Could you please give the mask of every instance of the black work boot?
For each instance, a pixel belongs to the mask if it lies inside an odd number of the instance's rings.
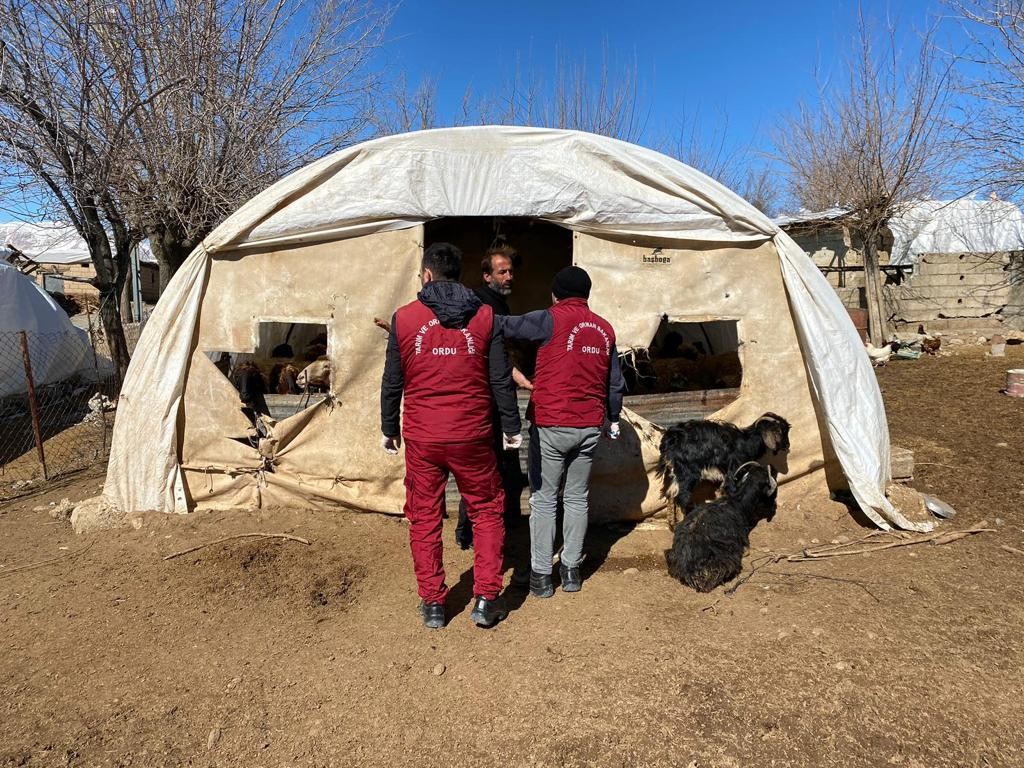
[[[577,592],[581,590],[582,584],[582,580],[579,567],[568,567],[564,565],[560,565],[560,578],[563,591],[568,592]]]
[[[536,597],[547,598],[552,597],[554,593],[554,588],[552,578],[550,574],[540,574],[531,570],[530,577],[530,593]]]
[[[503,598],[499,596],[490,600],[481,596],[477,596],[471,613],[470,618],[477,626],[484,627],[490,627],[507,617],[508,613]]]
[[[446,621],[444,604],[439,602],[427,603],[421,601],[419,608],[425,627],[432,629],[444,628]]]

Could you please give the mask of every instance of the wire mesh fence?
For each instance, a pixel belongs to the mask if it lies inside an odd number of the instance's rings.
[[[122,383],[110,359],[109,348],[96,317],[83,317],[85,327],[54,333],[30,331],[0,331],[0,500],[9,499],[31,491],[54,479],[82,469],[105,464],[108,455],[117,397]],[[124,329],[129,351],[134,351],[146,319],[139,323],[127,324]]]

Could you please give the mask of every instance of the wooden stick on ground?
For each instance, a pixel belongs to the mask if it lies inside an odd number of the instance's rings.
[[[9,575],[14,573],[39,567],[63,560],[69,560],[74,558],[91,548],[96,540],[77,550],[70,552],[66,552],[55,557],[18,566],[8,569],[0,569],[0,576]]]
[[[232,535],[207,542],[164,556],[162,560],[168,560],[196,551],[203,548],[228,541],[243,538],[251,538],[255,537],[264,538],[280,538],[298,542],[308,546],[312,543],[306,539],[288,534],[279,533],[252,532]]]
[[[1018,549],[1014,547],[1007,545],[1001,545],[1000,548],[1008,552],[1023,556],[1024,556],[1024,550]]]
[[[958,531],[938,532],[922,536],[874,546],[842,551],[817,551],[808,549],[787,558],[787,562],[804,562],[831,557],[847,556],[879,551],[892,548],[907,546],[929,542],[935,545],[947,544],[972,534],[984,532],[993,532],[997,529],[986,528],[987,521],[981,521],[975,527]]]

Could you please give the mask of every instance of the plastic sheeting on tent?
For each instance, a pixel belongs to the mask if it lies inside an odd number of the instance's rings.
[[[915,264],[921,255],[933,253],[991,253],[1024,250],[1024,215],[1014,203],[1000,200],[977,200],[964,198],[950,201],[928,200],[904,205],[887,223],[895,238],[890,259],[891,264]]]
[[[177,457],[178,423],[186,376],[212,253],[256,248],[328,241],[411,227],[441,216],[526,216],[544,219],[583,233],[605,237],[640,237],[672,243],[732,244],[774,242],[814,392],[833,447],[859,506],[878,526],[923,529],[930,524],[908,522],[883,495],[889,476],[889,435],[878,384],[858,336],[840,300],[805,253],[760,211],[714,180],[660,153],[616,140],[573,131],[510,127],[471,127],[417,132],[375,140],[332,154],[288,176],[245,204],[206,239],[176,274],[149,321],[131,363],[120,400],[105,491],[106,500],[124,510],[174,511],[181,508],[181,480]],[[619,339],[622,349],[642,343],[640,339]]]
[[[1007,201],[962,198],[954,200],[925,200],[906,203],[898,206],[886,223],[894,238],[889,263],[896,265],[916,264],[922,254],[971,253],[993,253],[1024,250],[1024,215],[1015,204]],[[842,219],[851,215],[850,209],[835,207],[821,211],[802,210],[794,214],[781,215],[771,220],[779,227],[802,223],[823,222]]]
[[[0,251],[5,251],[7,245],[13,245],[34,261],[46,264],[90,264],[91,260],[87,244],[74,227],[67,223],[55,222],[28,223],[24,222],[0,223]],[[142,262],[156,263],[147,240],[143,241],[139,248],[139,257]]]
[[[87,333],[73,326],[64,311],[31,279],[10,265],[0,262],[0,331],[6,352],[0,358],[0,397],[27,391],[27,381],[23,365],[18,332],[26,330],[34,380],[37,386],[62,380],[79,371],[90,367],[92,353]]]

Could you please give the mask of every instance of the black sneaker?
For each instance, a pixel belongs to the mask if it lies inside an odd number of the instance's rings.
[[[582,581],[579,567],[568,567],[564,565],[560,565],[560,578],[563,591],[568,592],[577,592],[581,590],[582,585]]]
[[[530,577],[530,593],[536,597],[547,598],[552,597],[554,593],[554,588],[552,578],[550,574],[539,574],[531,570]]]
[[[500,596],[490,600],[478,595],[475,600],[474,606],[470,615],[470,619],[478,626],[483,627],[490,627],[507,617],[508,613],[504,601]]]
[[[419,608],[425,627],[432,629],[443,628],[446,621],[444,604],[439,602],[427,603],[421,601]]]

